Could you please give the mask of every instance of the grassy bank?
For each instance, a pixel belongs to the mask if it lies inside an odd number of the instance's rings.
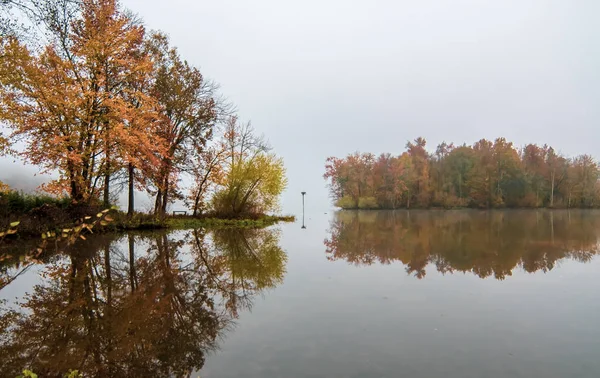
[[[186,216],[170,217],[166,219],[166,224],[169,228],[178,229],[184,229],[208,227],[227,227],[250,228],[258,228],[270,226],[280,222],[295,222],[295,216],[283,216],[261,215],[254,218],[230,219],[211,217],[196,217]]]
[[[70,228],[86,217],[94,216],[103,210],[103,206],[75,204],[67,200],[44,196],[30,195],[16,192],[0,195],[0,230],[7,230],[11,223],[19,222],[17,233],[12,237],[38,237],[43,233],[50,231],[60,232],[61,230]],[[231,227],[258,228],[270,226],[279,222],[295,222],[295,216],[279,216],[256,214],[234,219],[221,217],[215,214],[209,214],[201,217],[183,216],[169,216],[162,218],[150,214],[138,213],[129,218],[126,213],[116,210],[110,210],[110,222],[104,222],[95,228],[93,232],[103,232],[137,230],[168,229],[185,229],[207,227]]]
[[[177,229],[187,229],[211,227],[216,228],[226,227],[255,228],[267,227],[280,222],[295,222],[295,216],[281,216],[263,215],[253,218],[228,219],[212,217],[170,216],[163,218],[156,217],[152,215],[138,213],[129,218],[126,213],[114,210],[110,210],[111,221],[104,225],[96,227],[95,232],[108,232],[138,230]],[[22,237],[38,236],[42,233],[49,231],[54,231],[58,232],[63,229],[71,227],[89,214],[94,215],[102,209],[96,208],[86,208],[91,211],[84,212],[80,209],[76,211],[66,211],[62,212],[52,208],[53,217],[40,217],[36,215],[24,214],[7,217],[2,216],[0,222],[0,229],[7,229],[11,222],[19,222],[18,235]],[[45,208],[44,214],[51,209]],[[78,216],[69,216],[74,213]]]
[[[230,218],[221,218],[213,215],[197,217],[189,216],[168,216],[164,218],[160,218],[152,215],[141,213],[137,213],[130,217],[126,214],[121,212],[113,212],[113,217],[114,221],[104,227],[104,230],[117,231],[140,230],[165,229],[189,229],[211,227],[217,228],[226,227],[253,228],[260,228],[270,226],[280,222],[295,222],[295,216],[287,216],[257,215],[250,217],[232,219]]]

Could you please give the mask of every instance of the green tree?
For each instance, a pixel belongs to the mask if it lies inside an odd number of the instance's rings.
[[[476,164],[476,157],[472,147],[462,146],[452,150],[448,155],[446,159],[445,166],[448,173],[451,184],[451,190],[457,195],[459,200],[458,202],[463,205],[467,203],[466,197],[467,199],[468,190],[467,183],[470,179],[471,171]]]

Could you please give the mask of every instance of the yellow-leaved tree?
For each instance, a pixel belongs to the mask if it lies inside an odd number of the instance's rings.
[[[272,153],[263,138],[256,136],[253,129],[249,123],[240,124],[236,117],[231,117],[226,126],[224,138],[227,154],[224,165],[224,174],[220,183],[220,188],[213,197],[213,207],[218,215],[233,217],[259,215],[279,209],[278,198],[287,185],[283,160]]]

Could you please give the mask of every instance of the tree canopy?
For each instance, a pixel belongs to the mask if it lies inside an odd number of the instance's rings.
[[[405,152],[397,156],[382,154],[378,157],[368,153],[353,153],[344,158],[329,157],[326,162],[324,178],[328,180],[331,194],[337,206],[344,208],[379,208],[394,209],[398,208],[461,207],[488,208],[517,207],[569,207],[590,208],[600,206],[600,166],[590,155],[582,155],[572,158],[564,157],[548,145],[529,144],[519,149],[502,137],[493,141],[483,139],[470,146],[441,143],[433,153],[426,151],[426,139],[418,138],[413,142],[407,143]]]
[[[18,10],[41,28],[2,33],[0,37],[0,122],[7,127],[0,134],[0,154],[12,154],[40,168],[41,172],[58,174],[58,178],[43,186],[45,191],[83,203],[101,202],[108,206],[126,182],[129,194],[129,214],[134,212],[134,190],[144,190],[155,198],[154,214],[164,215],[170,202],[189,199],[187,191],[191,189],[189,205],[196,214],[211,204],[226,205],[235,214],[275,209],[277,197],[285,185],[283,164],[250,129],[238,122],[231,105],[218,94],[218,85],[204,77],[200,70],[184,59],[163,32],[147,32],[141,20],[123,8],[117,0],[20,0],[1,3],[3,17],[12,17],[12,10]],[[186,187],[183,182],[194,182],[193,188]],[[220,196],[214,201],[210,200],[216,192]]]

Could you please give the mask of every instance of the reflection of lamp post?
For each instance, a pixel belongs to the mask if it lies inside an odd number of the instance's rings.
[[[302,191],[304,192],[301,192],[302,196],[303,214],[302,221],[302,229],[306,229],[306,227],[304,223],[305,217],[305,208],[304,203],[305,205],[304,197],[305,199],[306,192]]]

